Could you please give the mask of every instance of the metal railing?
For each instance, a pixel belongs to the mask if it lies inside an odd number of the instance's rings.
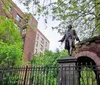
[[[100,85],[100,66],[72,66],[68,65],[70,66],[53,67],[39,66],[27,67],[29,66],[23,67],[15,67],[3,68],[5,67],[0,68],[0,85]]]

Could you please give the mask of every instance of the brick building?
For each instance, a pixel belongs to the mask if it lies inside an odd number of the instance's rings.
[[[49,49],[49,43],[50,43],[48,39],[37,29],[36,28],[37,33],[36,31],[36,37],[34,50],[34,54],[39,54],[44,52],[44,51]]]
[[[44,51],[49,49],[49,40],[37,29],[38,27],[38,23],[36,19],[30,14],[24,14],[16,5],[12,0],[7,0],[9,1],[5,0],[0,0],[0,16],[6,16],[6,17],[14,20],[16,24],[20,27],[20,34],[23,40],[23,49],[24,61],[28,61],[31,60],[31,59],[35,52],[36,53],[43,53]],[[9,3],[9,6],[6,5],[6,3]],[[39,40],[37,37],[39,34]],[[7,12],[4,10],[7,9]],[[43,42],[41,43],[39,43],[39,42]],[[37,42],[38,43],[38,47],[37,44]],[[41,49],[44,48],[43,50]],[[27,18],[28,17],[30,18]],[[41,40],[42,38],[42,41]]]

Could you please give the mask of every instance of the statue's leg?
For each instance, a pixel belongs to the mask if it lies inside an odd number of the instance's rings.
[[[68,53],[70,56],[70,49],[69,40],[67,41],[67,45],[68,49],[67,47]]]
[[[68,55],[70,55],[70,51],[69,40],[66,40],[65,43],[65,50],[68,50]]]
[[[70,50],[69,51],[71,57],[72,55],[72,49],[73,51],[72,44],[72,39],[69,39],[69,44]]]

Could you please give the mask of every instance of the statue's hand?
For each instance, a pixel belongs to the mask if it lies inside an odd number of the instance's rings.
[[[57,41],[60,42],[62,42],[62,40]]]
[[[80,39],[79,42],[80,44]]]
[[[62,46],[63,42],[62,40],[61,40],[57,41],[62,43],[61,44]]]
[[[63,42],[61,42],[61,45],[63,45]]]

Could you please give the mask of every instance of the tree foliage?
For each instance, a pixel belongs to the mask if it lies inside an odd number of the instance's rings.
[[[80,73],[81,77],[80,78],[80,85],[97,85],[96,76],[96,75],[93,70],[87,67],[83,67]]]
[[[58,49],[56,52],[49,51],[45,51],[44,54],[37,55],[33,57],[32,63],[33,65],[37,65],[40,66],[38,65],[43,66],[56,66],[57,64],[57,60],[63,56],[68,56],[68,52],[65,50],[61,51],[61,53]]]
[[[34,78],[35,80],[35,82],[32,82],[38,85],[42,84],[47,85],[47,81],[49,85],[50,84],[56,85],[57,84],[56,80],[57,81],[58,74],[57,61],[59,59],[63,56],[67,56],[68,54],[67,50],[61,50],[63,51],[56,50],[56,52],[48,51],[48,50],[44,52],[44,54],[37,55],[33,56],[33,61],[32,59],[31,63],[33,66],[34,71],[35,72],[31,73],[31,80],[33,81]],[[41,74],[42,72],[42,76]],[[38,79],[35,79],[36,78]]]
[[[52,17],[52,20],[55,21],[55,20],[60,21],[59,25],[54,27],[52,27],[52,29],[56,29],[59,31],[57,32],[63,33],[64,29],[70,24],[72,24],[75,29],[76,27],[76,29],[81,36],[84,37],[90,37],[94,35],[96,34],[94,33],[99,34],[100,32],[100,31],[98,27],[100,27],[100,23],[97,22],[100,20],[99,17],[100,11],[96,12],[97,8],[98,10],[100,6],[100,0],[84,0],[86,1],[82,0],[20,0],[20,2],[24,4],[28,9],[32,9],[35,10],[31,12],[35,15],[46,17],[45,18],[44,20],[46,24],[48,21],[49,23],[48,18],[48,17]],[[33,7],[30,7],[31,6]],[[98,21],[95,21],[96,20]],[[98,24],[95,24],[96,23]]]
[[[16,24],[11,20],[4,17],[0,17],[0,40],[2,40],[4,42],[9,44],[14,43],[20,41],[21,41],[20,33],[19,29],[20,30],[17,26],[18,25],[14,25]]]
[[[9,62],[13,65],[17,65],[21,64],[22,60],[22,41],[20,35],[19,29],[12,20],[8,19],[4,17],[0,17],[0,64],[5,65],[7,65]]]

